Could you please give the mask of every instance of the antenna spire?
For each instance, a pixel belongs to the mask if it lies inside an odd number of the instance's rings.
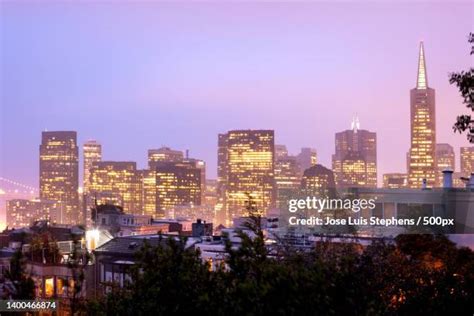
[[[419,53],[418,68],[417,79],[417,83],[416,88],[419,89],[426,89],[428,86],[427,76],[426,71],[426,67],[424,49],[423,41],[420,42]]]
[[[353,118],[351,125],[351,129],[355,132],[353,133],[357,133],[357,132],[360,128],[360,124],[359,119],[357,113],[356,113]]]

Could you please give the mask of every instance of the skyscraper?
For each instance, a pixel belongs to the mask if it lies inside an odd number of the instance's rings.
[[[409,155],[408,185],[412,188],[418,188],[422,187],[424,178],[428,187],[435,187],[437,179],[436,175],[437,171],[436,164],[436,128],[435,105],[435,90],[429,87],[428,83],[423,42],[421,42],[419,50],[418,69],[416,87],[410,91],[411,115],[411,145]]]
[[[78,172],[78,157],[77,134],[73,131],[52,131],[52,132],[42,132],[42,142],[40,146],[40,196],[41,200],[47,200],[59,202],[60,208],[60,212],[59,223],[64,223],[69,224],[73,223],[77,224],[79,221]]]
[[[275,149],[274,140],[274,130],[234,130],[227,133],[219,135],[218,164],[218,178],[219,190],[222,195],[227,222],[229,222],[235,217],[246,215],[245,207],[248,194],[252,197],[259,212],[265,214],[268,210],[274,206],[275,200],[274,165],[274,153]]]
[[[455,155],[453,147],[450,145],[445,143],[436,144],[436,157],[437,175],[436,173],[437,179],[437,187],[442,187],[443,183],[443,170],[449,169],[450,170],[455,171]]]
[[[336,184],[339,188],[360,187],[377,187],[377,156],[376,133],[359,129],[359,124],[358,119],[354,119],[352,125],[352,129],[337,133],[335,137],[335,153],[332,158],[332,168],[334,173]]]
[[[469,146],[471,147],[461,147],[460,150],[460,154],[461,172],[464,177],[469,177],[472,172],[474,172],[474,146]]]
[[[92,164],[90,180],[90,195],[97,199],[99,204],[109,203],[121,205],[126,213],[139,215],[143,214],[142,205],[142,174],[137,168],[135,162],[121,161],[99,161]]]
[[[199,206],[204,199],[206,176],[206,165],[204,161],[199,159],[189,158],[189,151],[186,151],[186,156],[185,158],[182,151],[172,149],[168,147],[164,147],[157,149],[152,149],[148,151],[148,157],[149,169],[144,171],[143,181],[144,203],[144,212],[149,215],[161,218],[165,217],[166,212],[177,206]]]
[[[333,171],[330,170],[319,164],[305,170],[302,179],[301,184],[301,188],[304,194],[309,195],[318,196],[324,198],[334,198],[336,194],[336,185],[334,177]]]
[[[101,144],[94,140],[90,140],[83,144],[83,168],[84,166],[83,175],[83,193],[89,193],[90,179],[90,171],[94,162],[101,161],[102,157],[102,149]]]
[[[296,156],[298,164],[299,164],[302,171],[303,171],[317,164],[317,153],[316,149],[312,148],[304,147],[306,148],[301,148],[301,152]]]
[[[276,208],[282,209],[287,206],[287,202],[296,191],[300,188],[302,173],[297,157],[289,155],[284,145],[277,145],[275,151],[275,165],[274,170],[275,176],[276,198]]]
[[[145,208],[145,214],[161,218],[165,216],[166,212],[177,206],[192,205],[196,206],[201,205],[202,197],[201,187],[202,171],[197,164],[186,162],[157,162],[153,168],[146,170],[143,181]]]
[[[179,162],[183,161],[184,157],[183,152],[178,150],[174,150],[168,147],[162,147],[158,149],[149,149],[148,152],[148,163],[150,168],[156,164],[158,162]]]

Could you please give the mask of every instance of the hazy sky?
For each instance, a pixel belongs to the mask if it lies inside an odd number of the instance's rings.
[[[349,128],[353,114],[358,113],[362,128],[378,133],[378,177],[387,172],[405,172],[405,155],[409,147],[409,90],[415,86],[419,41],[424,39],[429,87],[436,89],[437,129],[438,142],[449,142],[459,152],[459,146],[468,144],[464,135],[453,134],[451,127],[456,115],[466,110],[455,87],[448,84],[448,73],[472,66],[466,35],[473,30],[474,4],[467,2],[454,4],[430,3],[381,3],[371,2],[343,3],[290,2],[274,3],[226,2],[126,3],[1,3],[1,50],[0,175],[36,186],[38,182],[38,151],[42,130],[77,130],[80,144],[90,138],[102,142],[105,160],[133,160],[145,168],[147,149],[164,145],[183,150],[189,149],[192,157],[204,159],[208,164],[208,177],[216,176],[217,134],[232,129],[275,129],[277,143],[286,144],[292,154],[304,146],[316,147],[321,163],[329,167],[336,132]]]

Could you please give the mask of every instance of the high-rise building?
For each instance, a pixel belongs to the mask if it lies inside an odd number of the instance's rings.
[[[334,175],[332,171],[319,164],[305,170],[302,177],[301,186],[302,192],[306,194],[306,195],[310,195],[330,198],[334,198],[336,194],[336,186],[335,179]]]
[[[158,149],[149,149],[148,152],[148,160],[149,168],[151,168],[158,162],[179,162],[183,161],[184,157],[183,152],[178,150],[174,150],[168,147],[162,147]]]
[[[143,214],[142,203],[142,175],[141,171],[137,170],[136,163],[132,162],[101,161],[92,163],[90,181],[90,195],[96,199],[98,204],[114,204],[122,206],[126,213],[139,215]]]
[[[83,144],[83,168],[84,166],[83,175],[83,192],[87,194],[89,192],[90,180],[90,171],[94,162],[98,162],[102,160],[102,149],[101,144],[94,140],[90,140]]]
[[[279,153],[276,148],[275,168],[274,166],[275,174],[276,200],[276,206],[278,209],[282,209],[287,206],[287,200],[291,198],[300,187],[301,183],[302,171],[300,167],[298,162],[297,157],[289,155],[286,149],[284,145],[276,145],[279,146],[283,146],[279,149],[285,148],[285,151],[280,151]]]
[[[316,149],[312,148],[310,148],[304,147],[306,148],[301,148],[301,152],[296,156],[297,161],[300,167],[303,171],[317,164],[317,153]]]
[[[288,156],[282,157],[276,159],[274,167],[276,190],[296,189],[300,186],[302,173],[298,163],[296,157],[292,156]]]
[[[201,169],[190,163],[158,162],[153,169],[146,171],[144,178],[145,211],[147,215],[151,215],[160,218],[165,217],[166,212],[177,206],[193,205],[197,206],[201,205],[202,194],[201,191]]]
[[[336,184],[339,188],[360,187],[377,187],[377,156],[376,133],[359,129],[360,125],[356,118],[352,124],[352,129],[337,133],[335,137],[335,153],[332,157],[332,168],[334,173]]]
[[[383,188],[398,189],[403,188],[407,188],[408,182],[408,177],[406,173],[388,173],[383,175]]]
[[[182,151],[174,150],[168,147],[161,147],[163,148],[149,150],[148,155],[149,169],[144,171],[143,181],[144,199],[144,210],[146,214],[159,218],[163,218],[173,208],[177,206],[199,206],[204,199],[204,194],[206,187],[206,163],[202,160],[193,158],[189,158],[189,151],[186,151],[186,156],[185,158]]]
[[[410,91],[411,115],[411,144],[409,156],[408,184],[410,188],[421,188],[425,179],[427,187],[434,187],[437,181],[436,154],[436,128],[435,105],[435,90],[428,86],[424,49],[423,43],[421,41],[419,51],[418,69],[416,87]]]
[[[15,199],[7,201],[7,207],[6,211],[7,225],[11,228],[30,227],[33,222],[40,220],[48,220],[53,223],[61,223],[61,210],[58,202],[54,201],[51,201],[35,199],[30,200],[26,199]]]
[[[436,144],[436,155],[437,177],[437,187],[443,187],[443,170],[450,170],[455,171],[455,155],[453,147],[450,145],[445,143]]]
[[[286,158],[288,155],[288,151],[286,145],[282,145],[276,144],[275,147],[275,159],[284,158]]]
[[[42,133],[42,142],[40,146],[40,199],[59,202],[62,216],[60,222],[65,224],[80,223],[78,187],[78,157],[77,134],[73,131],[52,131]]]
[[[254,201],[257,209],[260,213],[265,214],[271,208],[275,206],[274,157],[275,148],[274,141],[274,130],[234,130],[227,133],[219,135],[218,164],[218,180],[219,192],[222,196],[224,204],[225,218],[229,224],[233,218],[248,215],[245,209],[249,194]]]
[[[460,150],[460,162],[461,172],[464,177],[469,177],[472,172],[473,174],[474,170],[474,146],[469,146],[471,147],[461,147]]]

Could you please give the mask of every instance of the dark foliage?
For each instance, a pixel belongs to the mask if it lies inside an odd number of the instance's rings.
[[[471,67],[469,70],[450,74],[449,82],[456,85],[463,99],[463,103],[472,111],[474,111],[474,68]],[[467,114],[465,115],[461,115],[457,117],[457,120],[453,127],[454,131],[461,133],[467,131],[467,137],[470,143],[474,143],[474,120],[471,115]],[[474,44],[474,37],[474,33],[470,33],[468,41],[469,43]],[[474,45],[471,47],[471,55],[474,54]]]
[[[470,249],[457,247],[444,236],[428,235],[401,235],[393,242],[377,241],[366,247],[353,243],[320,242],[309,252],[291,250],[284,253],[273,251],[266,244],[258,213],[256,213],[250,198],[247,207],[251,220],[246,224],[247,232],[241,231],[236,235],[242,240],[238,248],[227,238],[226,245],[227,259],[224,267],[210,272],[210,266],[202,261],[197,250],[186,247],[186,239],[162,238],[158,246],[152,247],[147,244],[137,253],[138,263],[130,270],[131,282],[122,289],[109,284],[109,294],[98,301],[90,302],[88,313],[96,315],[192,315],[208,314],[219,315],[446,315],[472,315],[474,311],[474,253]]]

